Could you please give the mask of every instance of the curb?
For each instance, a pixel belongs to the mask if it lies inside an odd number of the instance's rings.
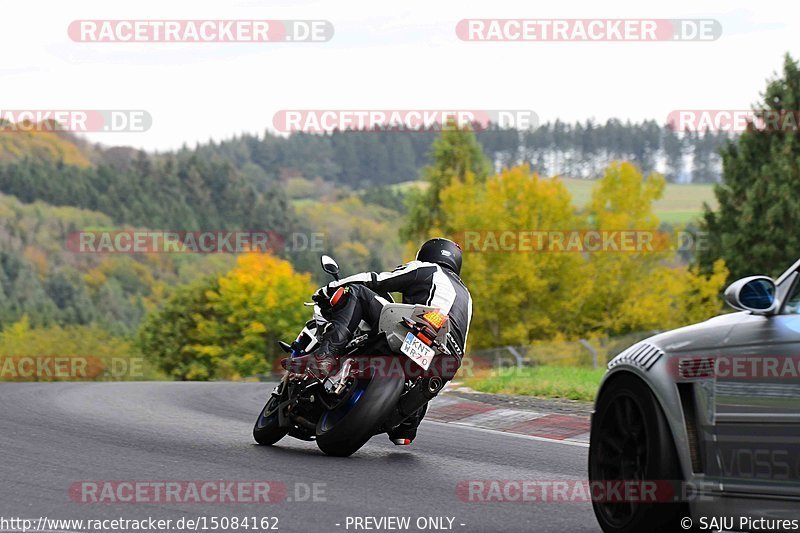
[[[425,418],[433,421],[467,426],[558,441],[589,444],[590,418],[586,415],[558,414],[504,408],[455,397],[444,394],[431,402]]]

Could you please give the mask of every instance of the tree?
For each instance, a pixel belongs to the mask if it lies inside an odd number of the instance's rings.
[[[113,380],[159,379],[164,377],[148,365],[140,364],[140,356],[128,340],[112,335],[104,328],[97,325],[80,325],[33,327],[27,315],[23,315],[17,322],[8,325],[0,334],[0,352],[3,356],[0,368],[0,381]],[[27,364],[21,361],[26,358],[31,358]]]
[[[421,174],[427,188],[410,192],[408,198],[408,217],[406,225],[401,229],[401,236],[407,240],[423,240],[434,230],[446,230],[448,226],[447,218],[443,216],[440,196],[442,191],[454,182],[463,183],[472,175],[478,184],[484,182],[491,169],[490,164],[469,127],[459,128],[451,124],[444,128],[440,137],[435,140],[432,146],[433,164],[425,168]]]
[[[679,132],[675,132],[672,125],[668,125],[665,129],[663,142],[666,161],[666,176],[667,180],[673,183],[680,181],[682,176],[684,164],[684,141]]]
[[[402,245],[397,238],[397,228],[402,221],[402,216],[396,211],[373,203],[369,203],[357,196],[350,197],[326,204],[324,211],[314,204],[298,207],[298,213],[308,226],[307,230],[310,234],[321,233],[325,235],[324,243],[325,253],[334,255],[339,263],[343,273],[351,273],[392,268],[402,262]],[[306,252],[297,252],[295,256],[303,255],[307,257],[305,264],[319,283],[327,283],[330,277],[319,269],[319,250],[310,249]],[[380,258],[380,262],[376,263],[373,256]]]
[[[714,212],[706,204],[702,227],[708,234],[708,247],[698,253],[698,263],[708,272],[717,259],[724,259],[732,279],[755,274],[776,275],[797,259],[800,248],[800,234],[796,229],[800,224],[800,203],[795,199],[800,188],[800,139],[796,122],[790,131],[777,130],[761,131],[751,123],[735,142],[729,142],[722,152],[723,182],[714,188],[719,205],[718,211]],[[784,61],[782,76],[769,81],[761,103],[762,109],[756,111],[757,116],[765,111],[775,112],[782,117],[797,118],[797,111],[800,107],[800,70],[797,63],[787,54]]]
[[[564,317],[574,299],[571,295],[574,279],[580,267],[581,255],[573,253],[556,254],[517,250],[502,252],[496,245],[495,238],[504,230],[518,235],[524,232],[579,228],[582,223],[573,206],[569,192],[558,179],[542,179],[526,166],[507,169],[481,183],[469,173],[465,181],[452,183],[442,194],[442,211],[453,231],[449,236],[462,244],[464,251],[463,278],[473,297],[475,311],[471,325],[470,342],[473,349],[512,344],[525,344],[534,339],[551,339],[563,331]]]
[[[706,319],[720,311],[720,301],[718,295],[727,273],[721,261],[713,266],[707,278],[695,270],[669,264],[677,257],[669,236],[659,230],[659,221],[653,210],[653,202],[662,196],[665,184],[663,176],[653,173],[645,177],[632,163],[615,163],[609,166],[592,191],[592,197],[586,208],[591,229],[606,235],[625,230],[649,237],[652,245],[641,250],[605,251],[589,254],[578,282],[581,287],[580,305],[575,307],[573,319],[580,334],[611,336],[657,329],[667,329]]]
[[[183,380],[237,379],[269,371],[282,354],[277,346],[277,340],[292,340],[307,319],[308,312],[303,303],[315,289],[308,274],[297,274],[288,262],[268,254],[247,253],[239,256],[235,269],[218,278],[208,278],[177,291],[161,310],[147,317],[140,330],[138,342],[145,356],[172,377]]]
[[[218,279],[209,277],[177,289],[160,310],[147,316],[143,322],[138,335],[137,344],[148,361],[165,372],[169,378],[181,380],[211,380],[216,374],[216,366],[212,357],[204,347],[208,337],[200,326],[210,319],[222,319],[215,313],[208,295],[218,289]]]
[[[654,173],[646,178],[630,162],[610,165],[593,190],[591,201],[578,213],[568,191],[558,178],[543,179],[524,166],[510,169],[479,183],[468,175],[465,182],[455,182],[442,192],[442,209],[453,232],[448,234],[465,248],[462,275],[473,296],[475,312],[470,333],[471,349],[549,340],[615,336],[633,332],[679,327],[718,314],[721,305],[718,295],[727,274],[722,261],[714,265],[710,277],[675,264],[676,252],[658,236],[659,223],[651,205],[663,192],[664,178]],[[625,230],[650,233],[653,249],[605,248],[594,251],[570,250],[553,245],[532,235],[524,244],[525,234],[542,235],[552,243],[559,234],[564,242],[592,230],[606,236]],[[499,242],[503,233],[510,237],[510,249]]]

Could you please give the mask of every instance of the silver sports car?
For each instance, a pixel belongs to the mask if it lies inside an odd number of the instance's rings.
[[[722,315],[701,323],[660,334],[629,347],[610,361],[599,391],[592,417],[589,476],[595,513],[604,532],[711,530],[753,531],[800,530],[800,260],[775,281],[765,276],[748,277],[735,282],[725,290],[725,301],[740,312]]]

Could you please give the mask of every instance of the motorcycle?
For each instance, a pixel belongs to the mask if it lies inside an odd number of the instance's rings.
[[[339,360],[338,371],[322,380],[308,371],[301,374],[286,372],[269,397],[254,426],[253,436],[260,445],[273,445],[287,435],[305,441],[314,441],[326,455],[345,457],[355,453],[373,436],[389,432],[415,413],[439,393],[445,384],[442,378],[427,372],[436,356],[451,355],[447,345],[449,326],[447,316],[430,306],[395,303],[389,294],[380,294],[384,304],[376,332],[363,320]],[[313,353],[320,345],[321,333],[329,322],[321,302],[306,302],[306,306],[313,306],[313,318],[307,322],[295,341],[290,344],[280,342],[280,347],[294,358]],[[333,258],[323,254],[321,258],[322,269],[338,281],[340,268]],[[339,288],[330,300],[334,304],[342,296],[343,288]]]

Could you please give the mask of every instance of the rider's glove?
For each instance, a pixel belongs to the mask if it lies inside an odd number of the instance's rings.
[[[323,308],[330,307],[330,299],[335,289],[327,285],[322,287],[321,287],[316,291],[312,297],[312,300],[318,305]]]

